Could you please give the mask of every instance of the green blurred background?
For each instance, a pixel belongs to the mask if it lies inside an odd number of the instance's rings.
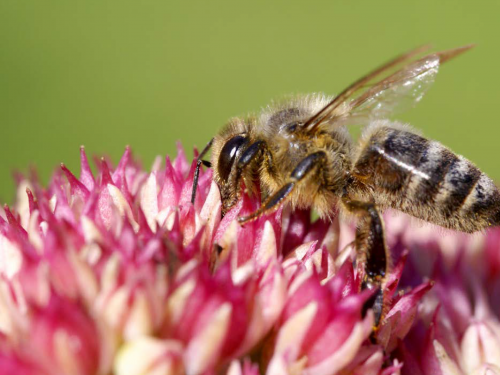
[[[418,127],[429,137],[439,140],[457,152],[465,155],[496,179],[500,180],[497,151],[500,128],[498,119],[500,76],[499,70],[500,2],[495,0],[457,1],[448,0],[390,1],[232,1],[77,1],[0,0],[0,201],[10,202],[14,196],[11,171],[36,165],[45,182],[53,169],[62,161],[78,174],[79,145],[84,144],[89,154],[109,154],[116,162],[128,143],[148,168],[155,155],[175,154],[175,141],[180,139],[189,150],[194,144],[201,148],[229,117],[257,110],[273,99],[292,93],[325,92],[332,95],[372,68],[401,52],[422,44],[431,43],[439,50],[477,42],[477,48],[442,68],[436,83],[419,106],[400,117]]]

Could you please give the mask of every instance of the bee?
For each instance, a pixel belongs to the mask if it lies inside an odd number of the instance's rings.
[[[362,288],[374,290],[372,296],[365,306],[365,311],[372,308],[377,328],[384,314],[384,284],[391,262],[384,236],[384,226],[381,212],[389,207],[446,228],[470,233],[500,224],[500,192],[490,178],[464,157],[457,155],[437,141],[429,140],[408,126],[386,118],[419,102],[434,81],[440,65],[470,49],[472,45],[429,54],[417,59],[428,49],[425,45],[399,56],[366,75],[332,98],[319,94],[299,96],[269,107],[256,116],[231,119],[199,155],[192,198],[193,203],[200,164],[211,165],[215,181],[220,189],[223,215],[234,206],[240,197],[242,180],[250,191],[255,183],[259,184],[263,197],[261,206],[255,212],[237,219],[242,225],[274,210],[286,202],[293,208],[313,208],[321,217],[332,218],[338,211],[358,218],[355,245],[358,260],[364,265]],[[353,141],[346,126],[355,123],[366,125],[358,142]],[[211,162],[203,162],[202,158],[211,146],[212,152]]]

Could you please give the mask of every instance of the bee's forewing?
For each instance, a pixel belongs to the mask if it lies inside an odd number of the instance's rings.
[[[430,48],[426,45],[417,48],[403,54],[391,60],[362,77],[350,85],[345,89],[322,109],[304,123],[304,127],[312,131],[319,125],[326,120],[331,119],[334,114],[338,112],[338,109],[344,108],[346,103],[357,93],[364,88],[371,82],[381,75],[402,64],[408,63],[415,56]]]
[[[393,114],[402,112],[416,105],[423,97],[427,91],[434,82],[439,69],[440,61],[438,55],[430,55],[423,59],[415,62],[374,85],[358,97],[352,100],[347,106],[347,111],[349,116],[364,118],[383,118]]]
[[[434,81],[440,65],[473,47],[470,45],[428,55],[416,61],[410,62],[409,58],[414,56],[414,53],[408,53],[398,58],[369,74],[352,85],[333,100],[307,122],[311,131],[318,127],[321,123],[336,124],[362,123],[369,119],[386,117],[392,114],[401,112],[416,105],[422,98]],[[370,83],[372,79],[395,65],[395,61],[405,64],[395,72],[374,83]]]

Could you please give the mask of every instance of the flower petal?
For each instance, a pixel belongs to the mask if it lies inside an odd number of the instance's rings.
[[[113,367],[115,375],[174,375],[183,373],[182,358],[182,345],[178,342],[171,340],[161,340],[150,337],[141,337],[126,344],[121,348],[116,357]]]
[[[184,353],[184,362],[187,375],[193,375],[202,373],[211,369],[217,359],[217,354],[221,348],[226,335],[232,308],[229,303],[224,303],[215,311],[209,324],[206,325],[205,329],[196,336],[188,345]]]

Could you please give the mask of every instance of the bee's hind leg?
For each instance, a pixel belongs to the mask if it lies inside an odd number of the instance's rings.
[[[390,256],[385,241],[383,220],[375,204],[343,198],[342,202],[347,211],[359,216],[358,226],[356,232],[355,245],[356,247],[358,260],[363,264],[365,272],[361,288],[373,290],[373,294],[365,303],[363,307],[363,315],[368,309],[372,309],[374,316],[374,329],[377,329],[383,317],[384,311],[384,299],[383,284],[388,273],[390,264]]]

